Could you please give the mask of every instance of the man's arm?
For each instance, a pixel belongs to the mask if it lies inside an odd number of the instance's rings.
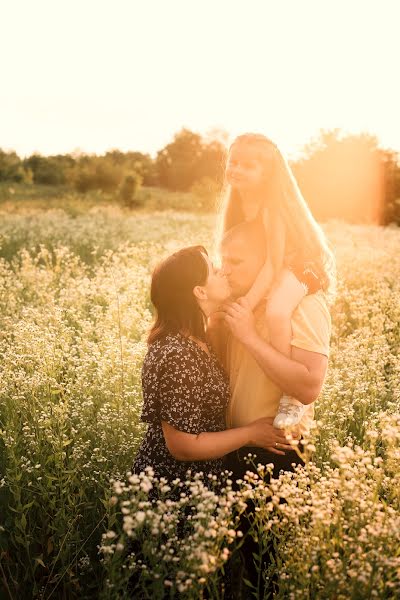
[[[294,397],[304,404],[310,404],[315,401],[321,390],[326,374],[328,360],[325,355],[298,348],[292,346],[292,356],[288,358],[276,350],[271,345],[261,338],[256,330],[254,317],[246,302],[241,300],[226,307],[226,321],[233,335],[237,337],[255,359],[268,377],[285,393]]]

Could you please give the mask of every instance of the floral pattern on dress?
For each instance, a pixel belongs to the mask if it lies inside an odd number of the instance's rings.
[[[178,478],[185,480],[187,471],[219,474],[223,470],[222,459],[199,461],[179,461],[171,455],[166,445],[161,424],[162,419],[175,428],[186,433],[197,434],[204,432],[216,432],[225,430],[225,412],[229,399],[229,382],[210,346],[210,356],[193,341],[178,333],[157,341],[150,346],[144,360],[142,372],[143,406],[141,420],[150,424],[137,454],[133,467],[134,474],[144,471],[147,466],[152,466],[157,477],[166,477],[169,481]]]

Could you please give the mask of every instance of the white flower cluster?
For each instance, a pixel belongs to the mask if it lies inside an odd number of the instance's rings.
[[[204,475],[187,473],[187,481],[174,480],[171,487],[164,478],[156,479],[151,467],[139,475],[128,474],[127,482],[113,481],[112,514],[118,509],[121,516],[118,531],[110,530],[104,534],[100,552],[104,557],[104,565],[111,583],[113,575],[121,586],[121,574],[124,581],[134,573],[138,574],[138,585],[151,597],[156,597],[160,585],[170,587],[181,594],[187,591],[194,599],[228,559],[230,552],[229,547],[238,535],[237,526],[240,513],[245,507],[245,502],[232,488],[232,482],[227,477],[227,473],[220,475],[224,482],[223,489],[213,489],[217,484],[215,476],[204,479]],[[129,573],[115,572],[115,553],[117,562],[124,550]],[[111,590],[116,588],[114,579]]]
[[[306,452],[313,452],[313,464],[269,487],[264,484],[262,475],[245,477],[240,495],[233,493],[228,482],[223,493],[209,490],[202,482],[155,482],[151,473],[124,482],[142,436],[140,367],[146,350],[145,336],[152,318],[149,297],[150,272],[157,261],[179,247],[199,243],[211,248],[214,217],[174,213],[130,214],[103,206],[73,217],[61,210],[2,213],[0,227],[0,502],[4,497],[0,541],[7,540],[6,576],[10,582],[28,580],[36,593],[46,587],[49,573],[64,575],[57,592],[84,579],[92,569],[106,569],[111,595],[116,593],[120,578],[141,568],[140,583],[160,598],[167,588],[188,597],[217,582],[237,534],[236,516],[250,498],[257,506],[254,537],[279,536],[278,555],[275,566],[281,574],[282,597],[370,598],[398,596],[399,486],[400,338],[400,235],[398,229],[330,223],[324,227],[337,255],[338,271],[337,297],[332,306],[333,331],[328,375],[316,407],[318,426]],[[101,566],[93,561],[93,549],[107,518],[108,532],[102,542],[104,560]],[[127,542],[134,546],[139,539],[141,549],[126,559]],[[182,483],[182,495],[175,501],[168,498]],[[156,488],[162,496],[158,505],[150,499]],[[110,478],[116,483],[110,496]],[[9,590],[15,597],[22,591]]]

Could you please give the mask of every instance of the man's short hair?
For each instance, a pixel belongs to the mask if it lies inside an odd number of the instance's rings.
[[[239,240],[243,242],[247,251],[254,253],[261,254],[264,259],[266,259],[267,249],[267,243],[264,225],[258,220],[253,220],[251,221],[244,221],[236,225],[227,231],[223,237],[220,244],[220,249],[232,242]]]

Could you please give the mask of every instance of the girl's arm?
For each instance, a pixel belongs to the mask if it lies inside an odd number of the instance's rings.
[[[219,458],[243,446],[252,446],[263,447],[277,454],[284,454],[283,449],[292,449],[283,432],[273,427],[271,419],[266,417],[257,420],[247,426],[240,427],[218,432],[203,432],[197,435],[183,432],[175,428],[166,421],[162,421],[162,428],[167,447],[172,456],[181,461],[199,461]],[[278,443],[278,448],[274,445]]]
[[[275,215],[272,223],[271,216],[271,212],[264,208],[263,215],[263,221],[267,243],[267,255],[266,260],[251,288],[245,296],[252,310],[253,310],[262,299],[265,298],[275,278],[282,267],[284,262],[286,238],[285,228],[282,219],[277,215]]]

